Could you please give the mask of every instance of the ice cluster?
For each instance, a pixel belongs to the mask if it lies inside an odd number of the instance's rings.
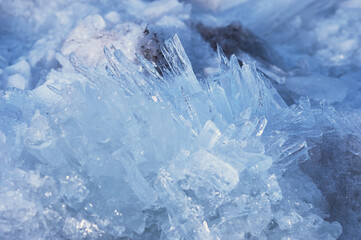
[[[0,126],[0,239],[159,239],[163,240],[180,239],[270,239],[279,240],[302,239],[358,239],[361,234],[361,50],[361,2],[357,0],[270,0],[209,0],[130,0],[59,0],[55,1],[35,0],[0,0]]]

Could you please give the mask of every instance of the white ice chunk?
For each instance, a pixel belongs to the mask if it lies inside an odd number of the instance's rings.
[[[31,76],[31,68],[28,62],[24,60],[21,60],[14,64],[5,68],[3,73],[1,76],[2,81],[6,83],[5,87],[14,87],[18,88],[22,90],[27,90],[29,87]]]
[[[26,79],[23,75],[17,74],[12,74],[14,75],[10,75],[7,79],[7,87],[14,87],[19,89],[24,90],[28,89],[29,83],[28,79]]]

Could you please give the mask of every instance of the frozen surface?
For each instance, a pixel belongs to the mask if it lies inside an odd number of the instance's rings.
[[[188,0],[124,1],[49,1],[3,0],[0,4],[0,177],[0,239],[278,239],[357,239],[360,235],[361,135],[361,101],[360,2],[356,0],[332,1],[259,0],[219,1]]]

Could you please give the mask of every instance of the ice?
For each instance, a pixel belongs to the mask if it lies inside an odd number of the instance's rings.
[[[320,76],[306,77],[302,77],[299,76],[295,77],[290,77],[286,83],[288,88],[296,93],[301,96],[307,96],[317,101],[326,100],[330,103],[341,102],[344,100],[347,94],[347,85],[342,81],[336,78],[326,77]],[[325,88],[326,85],[329,85],[329,87]],[[313,86],[309,89],[308,86]]]
[[[215,124],[215,123],[209,120],[210,121],[207,121],[197,138],[197,145],[202,146],[209,150],[212,149],[217,142],[221,136],[221,133]]]
[[[2,85],[4,90],[5,89],[11,87],[15,87],[22,90],[25,90],[29,88],[31,77],[31,68],[28,62],[24,60],[22,60],[12,65],[5,68],[1,76]]]
[[[356,239],[360,234],[360,143],[360,59],[359,2],[355,0],[329,1],[261,0],[217,1],[190,0],[74,1],[16,1],[0,1],[0,162],[0,239],[309,239]]]
[[[100,62],[99,55],[103,56],[100,49],[107,44],[104,40],[101,32],[106,26],[104,19],[99,15],[92,15],[94,16],[89,16],[81,23],[70,33],[61,50],[62,54],[67,55],[71,53],[84,53],[89,54],[89,56],[85,55],[79,55],[85,59],[91,58],[96,64]],[[84,51],[89,48],[94,48],[99,50],[96,51]],[[89,59],[88,63],[92,62]]]

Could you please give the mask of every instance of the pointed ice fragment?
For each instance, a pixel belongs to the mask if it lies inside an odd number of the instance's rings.
[[[172,73],[176,76],[182,76],[176,79],[176,81],[179,81],[178,85],[182,86],[187,93],[192,94],[196,92],[201,91],[200,85],[193,71],[191,63],[187,56],[183,47],[179,39],[178,35],[174,35],[171,39],[166,40],[164,44],[161,46],[161,50],[167,62]]]
[[[275,66],[264,61],[258,60],[257,63],[257,69],[259,70],[271,79],[278,83],[279,84],[284,84],[288,75],[286,72],[276,66]]]
[[[217,113],[222,119],[228,123],[230,123],[233,117],[231,107],[227,99],[227,97],[224,89],[218,84],[211,84],[209,92],[210,92],[210,98],[216,110],[215,113]]]
[[[140,55],[136,54],[136,56],[141,64],[153,77],[163,80],[163,78],[158,72],[152,63]]]
[[[87,67],[73,54],[73,53],[69,55],[69,60],[75,70],[80,73],[84,76],[88,78],[92,83],[96,83],[96,79],[97,77],[96,73],[95,73]]]
[[[233,70],[234,71],[239,71],[237,70],[241,69],[241,67],[239,63],[238,58],[237,59],[236,55],[232,54],[230,60],[230,66]]]
[[[104,46],[104,53],[108,61],[114,70],[117,77],[116,78],[120,85],[124,86],[124,88],[129,89],[129,92],[135,92],[137,88],[143,94],[149,99],[151,100],[154,95],[154,85],[151,79],[144,78],[144,76],[137,70],[135,65],[130,61],[120,49],[115,49],[114,54],[112,54],[108,48]]]
[[[119,77],[121,74],[118,68],[117,67],[115,62],[116,60],[114,56],[106,46],[104,46],[103,52],[104,50],[104,55],[105,55],[107,59],[114,71],[117,76]]]
[[[225,69],[229,67],[229,61],[225,54],[224,54],[223,50],[219,44],[217,42],[217,51],[219,62],[220,67],[221,69]]]

